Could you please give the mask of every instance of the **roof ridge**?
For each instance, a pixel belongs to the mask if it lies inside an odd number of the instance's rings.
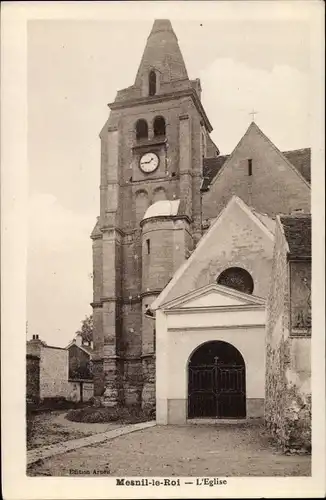
[[[311,213],[297,213],[295,214],[279,214],[281,218],[302,218],[304,217],[311,218]]]
[[[303,151],[307,151],[307,150],[311,151],[311,147],[307,147],[303,148],[300,148],[292,149],[284,151],[282,151],[283,154],[293,152]]]

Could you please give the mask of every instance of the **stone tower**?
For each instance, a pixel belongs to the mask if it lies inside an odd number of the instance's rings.
[[[100,134],[101,148],[100,214],[91,236],[93,243],[93,265],[94,369],[95,396],[101,396],[104,404],[153,404],[155,400],[155,340],[154,321],[144,313],[165,286],[201,236],[201,192],[203,159],[209,149],[210,155],[218,154],[218,150],[209,137],[212,128],[202,106],[200,80],[189,80],[177,39],[169,20],[155,20],[133,85],[118,92],[114,102],[110,104],[110,115]]]

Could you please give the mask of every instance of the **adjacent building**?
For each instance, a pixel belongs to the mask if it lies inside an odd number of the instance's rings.
[[[75,402],[85,402],[93,397],[92,352],[93,352],[91,343],[83,343],[80,335],[77,335],[75,339],[65,348],[50,346],[39,338],[37,334],[30,340],[26,342],[26,393],[27,401],[35,403],[57,399],[74,401]]]
[[[69,343],[66,349],[68,350],[69,370],[69,386],[70,390],[69,399],[76,401],[84,402],[87,401],[93,397],[93,369],[92,360],[93,352],[92,341],[84,341],[81,334],[77,334],[73,341]]]
[[[68,351],[63,348],[48,345],[40,339],[38,335],[33,335],[32,339],[26,342],[27,374],[27,398],[37,402],[45,399],[56,398],[66,398],[68,391]]]

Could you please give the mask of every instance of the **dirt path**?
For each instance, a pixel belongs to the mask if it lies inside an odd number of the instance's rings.
[[[93,434],[101,433],[118,428],[121,424],[113,423],[97,423],[99,424],[72,422],[66,419],[67,410],[59,410],[55,411],[38,413],[28,417],[30,419],[29,424],[29,436],[27,444],[27,450],[53,444],[72,439],[76,439],[89,436]]]
[[[310,456],[283,455],[272,448],[261,422],[256,421],[229,426],[225,424],[214,425],[158,426],[114,439],[103,444],[87,447],[51,458],[29,467],[28,475],[50,475],[54,476],[71,475],[91,475],[100,470],[103,475],[122,476],[285,476],[308,476],[311,472]]]

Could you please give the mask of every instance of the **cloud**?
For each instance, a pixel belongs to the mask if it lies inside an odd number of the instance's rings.
[[[214,138],[221,151],[228,153],[232,151],[242,136],[252,119],[249,113],[254,109],[259,112],[254,119],[262,129],[280,149],[284,150],[309,146],[309,79],[308,75],[292,67],[284,65],[275,65],[271,71],[253,68],[231,59],[218,59],[204,69],[200,75],[203,89],[203,103],[206,110],[215,117],[214,123],[215,127]]]

